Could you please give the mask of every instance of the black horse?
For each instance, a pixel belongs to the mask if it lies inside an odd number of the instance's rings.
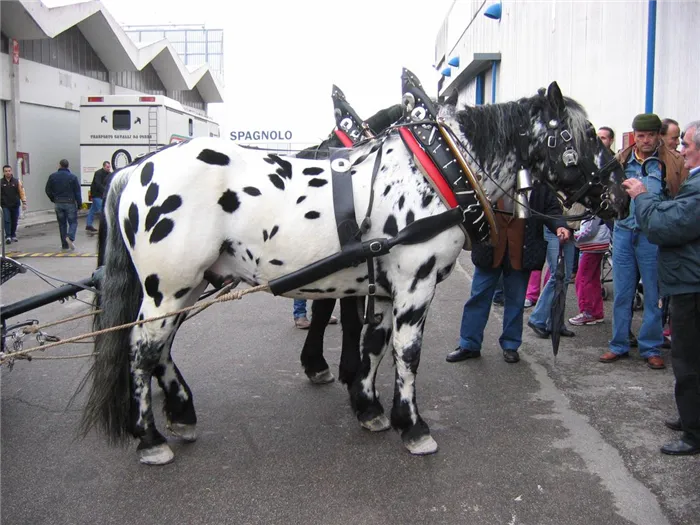
[[[321,299],[312,301],[310,326],[300,357],[303,370],[313,384],[326,384],[334,381],[334,377],[323,355],[323,341],[326,327],[329,322],[337,299]],[[352,384],[360,365],[360,341],[363,324],[362,317],[365,305],[365,297],[347,297],[340,300],[340,314],[342,329],[342,347],[339,368],[339,380],[348,387]],[[399,104],[381,110],[368,119],[364,123],[374,135],[379,134],[400,119],[403,114],[403,106]],[[332,148],[343,148],[343,144],[334,130],[321,144],[300,151],[296,157],[308,159],[328,159]]]

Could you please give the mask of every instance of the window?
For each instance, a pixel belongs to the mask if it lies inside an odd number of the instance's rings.
[[[113,130],[129,130],[131,127],[130,110],[113,110]]]
[[[189,136],[192,137],[193,135],[193,119],[190,118],[188,122],[188,126]]]

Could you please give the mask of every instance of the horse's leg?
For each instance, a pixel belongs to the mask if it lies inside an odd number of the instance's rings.
[[[363,324],[359,313],[364,305],[364,298],[360,297],[347,297],[340,300],[342,329],[342,346],[339,370],[339,378],[341,382],[349,387],[352,385],[358,373],[361,364],[360,353],[360,341]]]
[[[382,358],[391,339],[392,331],[392,303],[390,299],[376,297],[375,311],[381,314],[381,322],[377,325],[369,325],[364,336],[362,348],[362,359],[359,372],[349,389],[352,407],[361,425],[371,431],[382,431],[390,428],[389,421],[385,414],[375,387],[376,373]]]
[[[334,377],[323,355],[323,341],[326,327],[329,321],[335,305],[335,299],[324,299],[312,301],[312,313],[311,322],[301,354],[301,363],[307,376],[313,384],[326,384],[334,381]]]
[[[393,319],[393,339],[395,371],[395,385],[391,418],[391,424],[400,434],[404,444],[411,453],[417,455],[424,455],[436,452],[438,447],[431,435],[428,426],[419,415],[416,399],[415,379],[420,360],[423,332],[427,313],[434,294],[435,284],[434,278],[431,282],[424,282],[416,292],[395,291],[394,304],[397,310]]]

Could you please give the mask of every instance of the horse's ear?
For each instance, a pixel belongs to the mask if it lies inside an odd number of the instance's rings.
[[[445,101],[444,104],[452,106],[456,106],[458,102],[459,92],[455,88],[449,96]]]
[[[547,99],[552,108],[556,110],[558,114],[562,114],[565,109],[565,104],[564,100],[563,95],[556,81],[553,81],[549,86],[547,92]]]

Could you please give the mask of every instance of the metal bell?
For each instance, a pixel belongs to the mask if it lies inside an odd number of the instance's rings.
[[[514,207],[513,212],[514,218],[521,219],[526,219],[530,218],[530,210],[527,196],[524,191],[523,193],[517,192],[513,200]]]

